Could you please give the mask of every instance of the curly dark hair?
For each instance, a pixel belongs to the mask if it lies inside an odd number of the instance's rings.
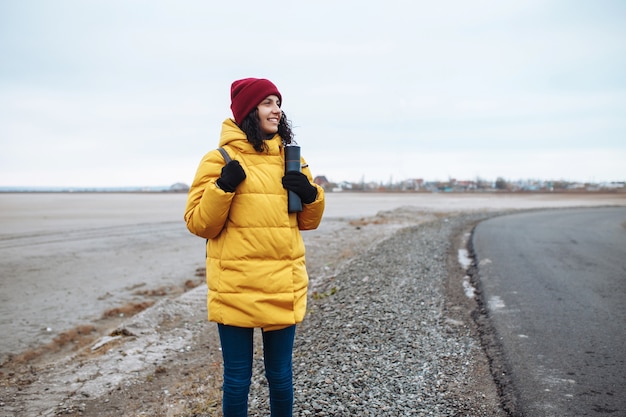
[[[258,115],[258,111],[256,108],[241,122],[240,129],[246,134],[248,142],[252,144],[254,148],[257,152],[263,152],[267,151],[267,145],[265,141],[269,136],[262,132]],[[291,124],[284,112],[283,111],[278,126],[278,133],[282,140],[283,145],[287,145],[295,142]],[[271,134],[270,138],[274,136]]]

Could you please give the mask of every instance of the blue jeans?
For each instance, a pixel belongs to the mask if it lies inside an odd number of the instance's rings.
[[[224,417],[247,417],[248,397],[251,382],[253,358],[253,339],[254,329],[237,327],[218,324],[224,366],[223,403],[222,407]],[[262,333],[263,338],[265,374],[268,382],[270,397],[270,411],[272,417],[292,417],[293,401],[293,386],[292,355],[296,326],[292,325],[284,329]]]

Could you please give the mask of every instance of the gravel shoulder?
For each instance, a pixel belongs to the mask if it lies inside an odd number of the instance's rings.
[[[413,208],[401,208],[357,220],[329,219],[322,229],[305,234],[311,285],[308,316],[298,329],[294,357],[295,391],[295,415],[331,416],[370,415],[505,416],[471,313],[476,309],[476,302],[463,291],[464,269],[458,261],[458,249],[464,246],[474,223],[493,214],[479,213],[468,214],[423,212]],[[92,416],[221,416],[221,359],[215,325],[206,322],[205,286],[201,285],[177,297],[162,299],[153,306],[128,319],[100,327],[97,339],[84,346],[41,356],[25,364],[5,364],[1,370],[1,416],[71,415]],[[262,344],[257,339],[254,376],[250,399],[251,416],[268,415],[267,387],[262,374]]]
[[[314,302],[297,344],[296,379],[307,382],[296,392],[302,415],[358,416],[504,416],[495,385],[492,381],[470,313],[476,306],[462,291],[463,271],[457,264],[457,246],[476,220],[485,216],[449,215],[420,225],[404,228],[349,262],[334,279],[328,281],[323,292],[325,296]]]

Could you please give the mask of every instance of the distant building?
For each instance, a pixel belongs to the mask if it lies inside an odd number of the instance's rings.
[[[324,188],[330,184],[330,183],[326,177],[324,176],[316,176],[314,179],[314,183],[323,187]]]
[[[421,189],[422,188],[424,184],[424,180],[420,178],[416,178],[418,179],[408,179],[402,182],[401,190],[412,190],[417,191]]]

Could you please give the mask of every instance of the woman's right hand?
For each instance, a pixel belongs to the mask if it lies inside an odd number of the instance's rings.
[[[225,165],[222,169],[220,178],[216,182],[220,189],[226,192],[234,192],[237,186],[246,178],[246,175],[238,160],[232,160]]]

